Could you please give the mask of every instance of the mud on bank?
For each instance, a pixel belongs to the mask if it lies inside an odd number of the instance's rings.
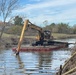
[[[15,37],[16,38],[10,37],[6,38],[2,38],[0,41],[0,49],[12,48],[13,46],[17,46],[18,44],[19,38]],[[24,38],[22,43],[23,45],[30,44],[36,40],[34,39]]]
[[[63,66],[60,65],[59,73],[58,71],[56,75],[76,75],[76,43],[75,45],[71,50],[71,57],[68,59],[67,60]]]

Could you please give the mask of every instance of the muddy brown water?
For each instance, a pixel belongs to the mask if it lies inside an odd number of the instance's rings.
[[[55,74],[58,70],[60,65],[63,64],[64,64],[65,61],[71,56],[71,52],[69,50],[65,49],[56,50],[47,52],[21,52],[19,56],[15,56],[14,52],[10,49],[8,50],[0,50],[0,75],[55,75]],[[76,41],[76,39],[68,39],[70,40],[69,41],[74,42]],[[72,45],[68,46],[70,47],[74,46]],[[66,41],[68,41],[69,40],[65,40]]]

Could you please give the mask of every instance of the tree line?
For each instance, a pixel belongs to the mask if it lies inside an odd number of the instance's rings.
[[[0,32],[0,40],[2,36],[6,26],[6,21],[8,18],[12,13],[12,11],[18,8],[18,1],[20,0],[0,0],[0,17],[1,17],[4,24],[1,31]],[[47,25],[47,20],[42,23],[46,26],[42,28],[46,29],[45,28],[49,29],[53,32],[60,33],[65,33],[76,34],[76,25],[72,26],[72,27],[68,25],[70,24],[61,23],[57,23],[59,24],[52,23],[49,25]],[[19,26],[23,25],[23,18],[19,16],[14,16],[16,17],[12,20],[14,20],[14,24],[17,25],[21,25]],[[10,19],[11,19],[11,18],[10,17]]]
[[[46,25],[46,27],[43,27],[48,29],[52,31],[51,32],[55,33],[59,33],[72,34],[76,34],[76,25],[70,26],[69,23],[61,23],[55,24],[57,23],[51,23],[50,25]]]
[[[70,26],[69,23],[61,23],[55,24],[57,23],[52,23],[48,25],[46,24],[48,24],[47,21],[44,21],[43,23],[45,27],[42,28],[45,29],[51,30],[51,32],[56,33],[61,33],[72,34],[76,34],[76,25]],[[13,20],[14,20],[14,24],[17,25],[22,26],[23,24],[23,20],[20,16],[16,16]]]

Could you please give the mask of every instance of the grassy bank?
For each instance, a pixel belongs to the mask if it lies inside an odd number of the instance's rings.
[[[4,43],[2,45],[6,43],[11,43],[11,38],[16,38],[14,39],[18,41],[20,39],[17,39],[21,36],[9,34],[4,33],[2,37],[2,40],[0,43],[1,46],[1,42]],[[62,39],[75,38],[76,36],[76,34],[64,34],[56,33],[52,33],[53,38],[56,39]],[[32,41],[36,39],[36,36],[26,36],[24,37],[28,39],[26,39],[27,41],[31,40]]]
[[[75,38],[76,36],[76,34],[68,34],[56,33],[52,33],[52,35],[54,38],[55,39],[62,39],[71,38]],[[8,34],[4,33],[3,36],[3,38],[7,38],[16,37],[20,37],[16,35]],[[36,38],[36,36],[24,36],[27,38]]]
[[[4,47],[6,44],[10,44],[15,42],[10,39],[12,38],[16,38],[14,39],[18,42],[19,39],[17,39],[21,36],[9,34],[4,33],[2,37],[2,40],[0,40],[0,47]],[[75,38],[76,36],[76,34],[64,34],[56,33],[52,33],[52,35],[54,38],[55,39],[62,39],[71,38]],[[36,39],[36,36],[25,36],[26,39],[27,37],[26,42],[28,41],[32,41]],[[30,38],[30,39],[29,40],[29,38]]]
[[[56,33],[52,33],[52,35],[54,38],[55,39],[62,39],[71,38],[75,38],[76,36],[76,34],[68,34]]]

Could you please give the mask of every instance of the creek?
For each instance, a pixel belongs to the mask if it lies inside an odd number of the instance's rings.
[[[11,50],[13,49],[5,50],[0,50],[0,75],[55,75],[55,73],[59,70],[59,66],[64,64],[67,59],[70,58],[71,54],[71,53],[70,49],[64,48],[62,49],[56,50],[45,52],[20,52],[20,55],[19,56],[15,56],[13,51]],[[76,41],[76,39],[63,39],[65,40],[61,40],[59,41],[63,41],[71,43],[75,43]],[[75,45],[72,44],[68,46],[70,47],[68,48],[71,48]]]

